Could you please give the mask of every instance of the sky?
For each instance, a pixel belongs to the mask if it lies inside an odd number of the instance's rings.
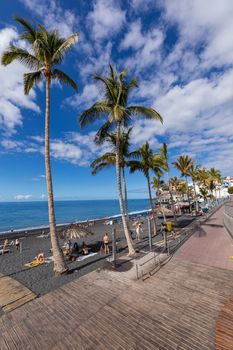
[[[24,18],[36,25],[41,22],[47,29],[57,29],[63,37],[67,37],[77,31],[81,39],[67,55],[64,63],[60,68],[71,76],[78,84],[78,94],[69,87],[53,82],[51,96],[51,152],[55,199],[106,199],[117,198],[115,169],[109,169],[93,176],[89,166],[90,162],[107,150],[106,146],[96,146],[94,142],[95,134],[101,124],[97,123],[84,129],[80,129],[77,120],[80,113],[101,98],[101,87],[95,84],[92,77],[94,73],[105,74],[110,63],[115,65],[118,71],[128,68],[130,76],[136,76],[140,86],[132,94],[129,103],[145,105],[155,108],[163,117],[164,123],[137,118],[133,123],[132,150],[148,141],[155,151],[164,141],[168,145],[171,164],[180,154],[187,154],[194,158],[196,163],[208,167],[215,166],[224,176],[233,174],[233,39],[233,0],[89,0],[13,0],[0,2],[0,56],[10,43],[17,45],[25,45],[19,38],[20,28],[12,17],[16,15]],[[43,153],[45,98],[45,86],[43,82],[26,97],[23,91],[23,74],[28,71],[21,63],[16,62],[6,67],[0,65],[0,201],[45,200],[46,196],[45,171]],[[127,174],[129,198],[147,198],[146,181],[142,174]],[[171,167],[171,175],[179,175],[175,170]]]

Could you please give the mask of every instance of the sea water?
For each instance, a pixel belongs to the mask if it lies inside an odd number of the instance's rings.
[[[48,225],[48,205],[46,201],[32,201],[30,202],[0,202],[0,232],[5,231],[19,229],[28,229],[34,227],[44,226]],[[56,201],[55,206],[56,220],[57,224],[67,223],[84,220],[107,217],[119,214],[119,200],[74,200],[72,201]],[[132,199],[128,201],[129,211],[130,212],[145,210],[150,208],[148,199]]]

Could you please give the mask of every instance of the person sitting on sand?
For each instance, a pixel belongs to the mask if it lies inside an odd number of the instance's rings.
[[[105,254],[109,254],[109,238],[108,233],[105,233],[104,237],[103,235],[103,240],[104,250]]]
[[[35,260],[39,263],[43,263],[45,259],[44,258],[44,253],[39,253],[35,258]]]
[[[83,255],[87,255],[89,253],[88,248],[88,247],[84,241],[83,241],[81,249],[82,249],[82,253]]]
[[[79,247],[77,243],[78,242],[75,242],[73,247],[69,256],[69,261],[75,261],[77,259],[79,252]]]

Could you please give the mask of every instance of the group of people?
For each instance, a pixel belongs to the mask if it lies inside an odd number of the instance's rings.
[[[79,247],[78,243],[76,241],[72,246],[72,243],[70,239],[64,244],[63,249],[63,253],[69,257],[69,261],[74,261],[77,259],[78,255],[88,255],[89,251],[88,245],[83,241],[82,245]]]
[[[19,239],[12,240],[11,242],[7,239],[6,238],[3,244],[3,247],[15,246],[18,251],[20,247],[20,243]]]

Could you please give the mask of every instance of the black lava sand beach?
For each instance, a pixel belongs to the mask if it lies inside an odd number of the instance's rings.
[[[39,253],[43,252],[46,257],[51,257],[50,249],[51,245],[49,237],[43,237],[34,235],[20,238],[20,242],[22,243],[22,252],[17,251],[13,245],[10,252],[0,256],[0,273],[14,278],[23,284],[39,296],[43,295],[85,274],[104,266],[107,256],[104,254],[100,254],[100,250],[102,243],[102,238],[104,233],[107,232],[111,235],[113,228],[116,228],[119,251],[125,247],[124,235],[121,224],[117,223],[112,226],[106,225],[102,223],[97,223],[88,229],[95,234],[86,238],[85,241],[88,245],[90,249],[90,254],[86,256],[83,261],[68,262],[69,273],[59,276],[54,276],[53,271],[53,263],[45,263],[36,267],[31,268],[25,267],[25,264],[31,262]],[[140,218],[143,223],[143,230],[142,241],[139,243],[135,243],[135,247],[141,248],[143,245],[148,245],[147,237],[148,233],[146,219]],[[193,219],[189,218],[180,218],[179,226],[182,227],[188,224]],[[80,247],[84,239],[79,240],[72,240],[72,243],[77,242]],[[160,240],[161,236],[160,235],[153,240]],[[64,243],[64,240],[60,240],[61,247]]]

